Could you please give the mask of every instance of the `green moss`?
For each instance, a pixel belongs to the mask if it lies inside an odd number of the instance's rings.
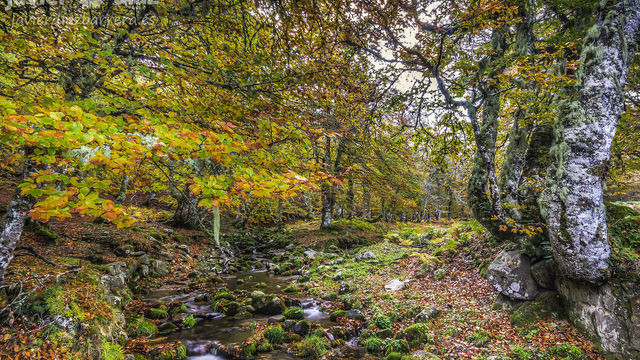
[[[465,338],[468,341],[472,342],[474,346],[479,347],[483,347],[487,344],[488,344],[490,340],[488,335],[480,330],[469,335]]]
[[[51,230],[41,226],[36,227],[33,232],[40,238],[46,242],[50,244],[58,244],[59,242],[59,237],[56,233]]]
[[[286,319],[295,319],[297,320],[304,319],[305,315],[304,310],[300,307],[296,306],[294,307],[290,307],[285,310],[283,314]]]
[[[145,316],[150,319],[165,319],[169,317],[169,315],[166,309],[162,308],[150,308],[152,309],[148,309],[145,313]]]
[[[345,317],[346,317],[347,313],[347,311],[343,310],[336,310],[330,313],[330,320],[335,322],[338,318]]]
[[[395,352],[401,353],[405,353],[409,351],[410,350],[410,346],[408,342],[406,340],[402,339],[388,339],[384,341],[384,345],[385,353],[388,354]]]
[[[534,322],[546,318],[550,318],[559,319],[563,317],[563,308],[560,300],[557,294],[553,292],[539,294],[535,301],[525,302],[514,310],[510,317],[511,324],[516,327],[521,327],[532,324]]]
[[[271,344],[281,344],[283,343],[285,339],[286,333],[283,328],[279,325],[272,325],[265,330],[264,334],[264,338],[268,340]]]
[[[401,360],[402,358],[402,354],[395,352],[393,352],[389,354],[385,357],[385,360]]]
[[[536,359],[536,355],[531,351],[523,348],[519,346],[515,346],[510,349],[511,353],[515,360],[532,360]]]
[[[433,343],[433,337],[429,332],[429,326],[424,323],[418,323],[410,326],[404,329],[396,334],[396,339],[403,339],[409,342],[412,347],[417,347],[421,345],[426,343],[428,344]]]
[[[547,352],[547,357],[564,360],[587,360],[588,358],[581,349],[574,345],[568,344],[563,344],[551,347]]]
[[[298,345],[298,354],[303,357],[307,358],[308,357],[314,358],[318,358],[324,355],[327,351],[329,347],[329,343],[323,338],[313,335],[311,335],[301,341]]]
[[[177,315],[180,314],[186,313],[188,312],[188,308],[187,307],[184,303],[180,303],[179,305],[172,306],[169,311],[169,313],[172,317]]]

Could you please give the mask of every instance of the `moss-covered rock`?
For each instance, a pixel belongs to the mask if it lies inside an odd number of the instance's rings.
[[[299,320],[304,319],[305,315],[304,311],[301,307],[297,306],[293,306],[295,307],[290,307],[285,310],[283,314],[286,319],[292,319]]]
[[[298,353],[301,357],[308,358],[319,358],[325,354],[330,347],[328,341],[323,338],[313,335],[302,340],[298,345]]]
[[[429,344],[433,343],[433,336],[429,332],[429,326],[424,323],[416,323],[402,330],[396,334],[395,339],[403,339],[407,341],[413,347],[417,347],[424,344]]]
[[[162,308],[151,308],[146,311],[145,312],[145,316],[150,319],[166,319],[170,316],[169,315],[166,309]]]
[[[547,318],[561,319],[564,315],[564,310],[559,295],[555,292],[550,291],[539,294],[534,301],[524,302],[514,309],[510,317],[510,321],[513,326],[522,327],[542,319]]]

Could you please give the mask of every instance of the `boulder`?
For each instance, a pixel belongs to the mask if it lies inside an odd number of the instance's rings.
[[[488,269],[487,278],[492,287],[497,291],[507,296],[512,299],[526,300],[530,300],[534,299],[538,292],[538,287],[531,274],[530,261],[528,256],[520,253],[517,249],[512,251],[503,251],[493,260]]]
[[[536,263],[531,266],[531,272],[532,276],[538,285],[543,288],[553,290],[556,288],[555,284],[556,272],[554,262],[552,259],[548,259]]]
[[[633,282],[627,282],[614,284],[610,283],[598,286],[575,282],[561,277],[556,284],[562,297],[570,321],[580,329],[586,335],[600,345],[607,358],[614,359],[640,359],[640,284]]]
[[[301,336],[305,336],[310,332],[311,326],[310,322],[303,320],[296,322],[296,324],[292,327],[293,332]]]
[[[282,314],[286,307],[283,301],[278,297],[274,295],[259,295],[255,297],[252,297],[252,301],[251,305],[254,307],[256,312],[261,314],[270,315],[275,315]]]

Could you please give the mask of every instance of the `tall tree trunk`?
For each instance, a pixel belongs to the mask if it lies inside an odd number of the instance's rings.
[[[321,228],[330,228],[333,220],[333,211],[335,203],[335,197],[333,191],[333,187],[327,184],[323,184],[321,187],[322,206],[321,215]]]
[[[595,25],[588,31],[582,51],[576,85],[563,94],[563,100],[558,102],[558,115],[555,126],[555,143],[551,151],[554,161],[541,202],[543,214],[546,218],[555,260],[564,274],[572,279],[597,283],[607,279],[610,273],[607,261],[610,255],[603,201],[603,180],[618,119],[624,108],[624,90],[628,69],[634,55],[640,22],[640,0],[619,1],[608,10],[603,22]]]
[[[495,69],[488,74],[488,82],[486,86],[482,117],[482,122],[478,126],[474,115],[472,119],[474,126],[474,136],[476,143],[476,151],[473,158],[473,167],[468,186],[468,202],[475,218],[493,235],[499,238],[508,237],[511,232],[502,232],[499,228],[504,219],[499,190],[496,178],[494,161],[500,109],[499,88],[496,79],[501,71],[497,63],[504,52],[506,43],[503,29],[494,29],[491,42],[494,52],[489,59],[489,68]]]
[[[354,199],[354,189],[353,180],[349,179],[348,181],[346,198],[347,202],[346,206],[347,210],[347,213],[346,218],[350,220],[353,218],[355,210]]]

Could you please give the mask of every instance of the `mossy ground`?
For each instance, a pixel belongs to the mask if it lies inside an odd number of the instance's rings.
[[[299,223],[286,228],[261,230],[259,237],[245,230],[226,232],[225,239],[238,242],[239,252],[267,246],[261,238],[274,239],[268,246],[289,251],[270,259],[280,266],[274,271],[282,275],[300,275],[279,295],[283,298],[296,296],[326,299],[326,313],[334,313],[332,325],[324,328],[313,322],[302,336],[290,330],[272,334],[265,323],[257,324],[251,337],[237,348],[241,357],[275,349],[300,355],[336,357],[337,352],[355,335],[360,334],[360,345],[367,348],[369,358],[402,358],[417,350],[427,350],[434,358],[451,359],[515,358],[511,349],[546,351],[559,344],[577,347],[591,359],[599,358],[592,345],[577,333],[566,321],[541,318],[522,328],[511,326],[508,312],[491,309],[495,294],[481,274],[497,248],[475,222],[445,222],[429,224],[405,224],[383,225],[357,221],[339,221],[333,229],[318,231],[316,223]],[[107,224],[78,219],[48,225],[62,240],[55,246],[27,230],[23,242],[58,263],[83,267],[81,272],[65,273],[66,269],[51,266],[26,257],[18,257],[11,267],[10,280],[21,280],[40,297],[40,309],[28,310],[61,314],[79,321],[99,322],[119,312],[125,320],[114,320],[129,336],[129,341],[120,343],[116,336],[101,336],[83,338],[96,346],[91,356],[86,348],[77,346],[78,340],[58,326],[37,329],[34,314],[15,314],[14,325],[1,328],[0,358],[21,359],[42,358],[106,358],[107,354],[127,353],[148,359],[179,358],[184,354],[180,344],[149,341],[163,320],[185,313],[179,304],[150,304],[135,300],[147,289],[156,287],[170,279],[189,291],[200,290],[210,294],[213,307],[219,306],[231,316],[250,303],[251,293],[226,289],[218,276],[206,273],[206,264],[195,260],[199,254],[206,254],[212,246],[212,239],[199,232],[173,229],[157,221],[168,214],[152,212],[147,224],[120,231]],[[106,264],[119,260],[133,266],[135,258],[115,254],[120,245],[128,245],[132,251],[145,251],[152,259],[167,251],[167,244],[186,245],[193,256],[183,257],[178,249],[169,253],[174,261],[170,274],[164,279],[150,277],[138,282],[123,308],[106,306],[96,279],[108,273]],[[423,324],[415,325],[414,318],[421,311],[433,307],[441,312]],[[394,292],[385,291],[384,285],[392,279],[406,280],[405,289]],[[250,269],[255,265],[250,257],[240,257],[233,265],[235,270]],[[312,247],[319,254],[311,259],[302,253]],[[39,283],[34,275],[49,275],[46,281]],[[178,326],[189,327],[195,325],[181,322]],[[89,288],[93,296],[82,295]],[[264,290],[262,283],[254,290]],[[347,310],[358,310],[357,316]]]

